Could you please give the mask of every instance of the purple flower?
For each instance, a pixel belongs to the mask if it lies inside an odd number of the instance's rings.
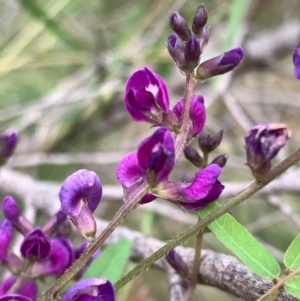
[[[114,301],[116,300],[114,288],[111,282],[106,279],[89,278],[81,281],[77,283],[68,291],[63,295],[62,301],[92,301],[90,300],[97,301]]]
[[[162,124],[164,115],[169,112],[169,101],[167,89],[162,79],[153,71],[150,68],[146,67],[144,69],[140,69],[134,72],[127,81],[125,93],[124,103],[133,120],[138,121],[144,121],[156,125]]]
[[[16,294],[29,298],[29,300],[35,301],[37,299],[38,295],[38,288],[36,282],[34,281],[24,280],[18,290],[17,289]],[[6,279],[0,284],[0,297],[6,297],[13,295],[14,294],[5,295],[9,291],[16,281],[16,277],[12,276],[11,276]],[[2,299],[5,300],[16,300],[14,299]],[[15,299],[18,300],[25,300],[23,299]]]
[[[160,128],[148,138],[141,142],[137,151],[128,155],[118,164],[116,172],[117,179],[123,187],[128,188],[136,183],[140,183],[146,181],[152,186],[156,186],[159,182],[167,179],[175,163],[175,153],[173,137],[170,131],[165,128]],[[149,194],[142,198],[141,203],[146,203],[155,199],[155,197]]]
[[[6,220],[1,221],[0,224],[0,247],[1,245],[0,252],[0,260],[7,260],[8,254],[8,248],[10,243],[12,239],[13,231],[13,227],[10,221],[5,219]]]
[[[192,125],[192,130],[193,136],[195,136],[199,134],[202,130],[204,126],[206,119],[206,112],[204,104],[204,100],[203,96],[199,95],[198,96],[194,95],[192,97],[191,103],[190,114],[190,118]],[[182,99],[174,106],[172,110],[179,119],[180,120],[181,120],[183,111],[184,100]]]
[[[271,168],[271,161],[278,153],[280,149],[284,146],[286,142],[289,138],[291,134],[289,130],[285,124],[278,124],[275,123],[271,124],[263,124],[252,127],[245,137],[246,150],[247,158],[247,164],[255,177],[266,174]]]
[[[61,203],[61,211],[70,216],[71,220],[85,238],[89,240],[94,238],[96,231],[96,224],[92,214],[99,204],[102,194],[102,185],[98,176],[92,171],[82,169],[70,175],[64,182],[60,191],[59,196]]]
[[[295,77],[298,79],[300,79],[300,43],[296,48],[293,55],[294,72]]]
[[[171,56],[180,69],[184,71],[187,67],[187,63],[185,59],[185,46],[183,43],[176,34],[172,34],[168,37],[167,48]]]
[[[14,132],[8,130],[1,133],[0,134],[0,165],[4,165],[6,162],[13,154],[17,145],[19,139],[17,134]]]
[[[183,259],[175,250],[171,250],[171,251],[167,253],[165,257],[168,263],[174,268],[177,273],[184,277],[186,277],[188,273],[188,267],[186,263]]]
[[[92,256],[85,264],[82,269],[78,272],[74,278],[74,280],[78,280],[83,276],[87,269],[94,260],[100,255],[101,251],[98,249]],[[84,241],[81,246],[77,249],[75,251],[75,260],[77,260],[82,254],[85,250],[88,245],[88,242],[86,241]]]
[[[182,41],[187,42],[189,39],[191,35],[191,31],[188,26],[186,21],[185,20],[178,12],[175,12],[171,14],[170,19],[170,25],[171,27],[174,31],[180,38]]]
[[[219,56],[215,57],[200,64],[201,65],[197,68],[196,77],[197,79],[201,80],[205,80],[214,76],[223,74],[233,70],[235,68],[239,65],[244,56],[244,52],[242,48],[238,47],[231,50]]]
[[[45,259],[40,260],[35,263],[31,271],[30,276],[33,278],[41,277],[45,277],[49,275],[59,276],[63,274],[67,268],[71,266],[75,259],[75,254],[74,249],[71,243],[68,239],[64,238],[57,239],[53,239],[51,242],[51,250],[48,257]]]
[[[39,259],[44,259],[48,257],[50,253],[51,249],[51,240],[41,229],[37,228],[26,234],[20,248],[21,255],[25,258],[31,258],[33,257]]]
[[[5,216],[13,225],[18,231],[24,235],[26,235],[27,232],[32,230],[33,226],[30,221],[28,221],[25,217],[21,215],[21,212],[16,202],[13,197],[9,196],[6,196],[3,200],[2,205],[2,209]]]
[[[161,182],[159,186],[154,190],[151,191],[157,196],[172,202],[178,203],[186,209],[198,211],[206,207],[210,203],[218,199],[220,195],[224,188],[218,179],[219,175],[221,174],[222,170],[217,164],[211,164],[204,169],[198,172],[195,176],[192,183],[188,185],[180,183],[169,181]]]

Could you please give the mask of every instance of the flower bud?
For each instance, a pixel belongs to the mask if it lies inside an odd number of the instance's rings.
[[[5,131],[1,133],[0,134],[0,165],[4,165],[7,161],[13,154],[17,145],[19,139],[17,134],[15,132]]]
[[[296,48],[293,55],[294,72],[295,77],[298,79],[300,79],[300,43]]]
[[[203,167],[202,166],[203,159],[195,149],[191,146],[186,146],[184,150],[184,154],[187,160],[189,161],[195,166],[199,168]]]
[[[211,164],[216,164],[223,168],[226,164],[227,162],[228,156],[224,154],[222,154],[216,157],[212,160]]]
[[[230,71],[231,71],[239,65],[244,56],[244,52],[242,48],[239,47],[226,52],[222,55],[215,57],[200,64],[198,68],[197,67],[196,75],[195,77],[199,80],[205,80],[210,78],[214,76],[224,74]]]
[[[200,5],[200,6],[193,20],[192,31],[193,31],[195,35],[199,35],[200,36],[204,27],[206,24],[208,19],[208,15],[206,9],[204,5]]]
[[[202,131],[198,137],[198,144],[201,150],[205,153],[209,153],[216,149],[218,147],[222,140],[223,134],[223,130],[221,130],[213,136],[212,137],[204,131]]]
[[[171,250],[171,251],[167,253],[165,257],[167,261],[174,269],[177,273],[184,277],[186,277],[188,274],[188,267],[186,263],[183,259],[175,250]]]
[[[200,57],[201,52],[199,43],[194,35],[192,34],[190,38],[187,42],[185,48],[185,60],[188,65],[188,67],[191,71],[192,70],[198,65]]]
[[[263,124],[252,127],[245,137],[247,160],[247,164],[256,178],[269,172],[271,168],[271,160],[277,155],[279,151],[285,144],[291,135],[290,131],[285,124],[278,124],[274,123],[272,124]]]
[[[179,68],[184,71],[186,69],[187,63],[185,59],[185,47],[183,43],[176,34],[172,34],[168,37],[167,48],[171,56]]]
[[[189,39],[191,35],[191,31],[188,26],[185,20],[178,12],[174,12],[170,17],[170,26],[183,42],[187,42]]]
[[[201,48],[201,53],[203,52],[205,48],[208,43],[209,39],[209,29],[206,27],[204,27],[200,36],[199,40],[200,50]]]

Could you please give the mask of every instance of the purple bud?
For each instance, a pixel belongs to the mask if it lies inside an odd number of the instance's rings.
[[[185,60],[188,65],[190,70],[192,71],[198,65],[200,57],[201,52],[199,43],[193,33],[190,38],[187,42],[185,48]]]
[[[228,157],[227,155],[223,154],[220,155],[216,157],[212,160],[211,164],[216,164],[220,166],[222,168],[226,165]]]
[[[116,300],[114,288],[111,282],[106,279],[89,278],[80,281],[74,285],[71,289],[64,294],[62,301],[92,301],[90,300],[97,301],[114,301]]]
[[[65,239],[59,238],[60,239],[55,239],[51,241],[51,250],[48,257],[40,260],[36,262],[33,266],[31,270],[30,277],[35,278],[41,278],[45,277],[49,275],[58,276],[62,275],[72,264],[74,262],[75,256],[74,249],[71,243],[68,239],[64,238]]]
[[[195,34],[200,36],[204,27],[206,24],[208,19],[208,15],[206,9],[204,5],[200,5],[200,6],[193,20],[192,30],[194,33]]]
[[[168,263],[174,268],[177,273],[183,277],[186,277],[188,274],[188,267],[186,263],[182,258],[175,250],[171,250],[171,251],[167,253],[165,257]]]
[[[61,203],[61,211],[70,216],[71,220],[85,238],[89,240],[93,239],[96,233],[96,223],[92,214],[99,204],[102,194],[102,186],[99,177],[92,171],[82,169],[70,175],[64,182],[60,191],[59,196]]]
[[[220,144],[222,140],[223,136],[223,130],[222,130],[218,132],[213,136],[211,136],[204,131],[202,131],[198,137],[198,144],[203,153],[209,153],[216,149]]]
[[[38,295],[38,289],[37,285],[35,281],[24,280],[21,285],[16,292],[19,295],[29,298],[29,300],[35,301],[37,299]],[[0,296],[4,297],[3,295],[7,296],[9,295],[5,295],[11,288],[15,283],[17,279],[13,276],[11,276],[6,279],[0,284]],[[9,300],[11,299],[6,299]]]
[[[180,38],[183,42],[187,42],[189,39],[191,35],[191,31],[188,26],[185,20],[178,12],[174,12],[170,17],[170,25],[171,27],[174,31]]]
[[[280,149],[284,146],[291,135],[290,131],[285,124],[280,124],[273,123],[269,124],[263,124],[252,127],[245,137],[246,148],[247,158],[247,164],[255,177],[266,174],[271,168],[271,160],[276,156]]]
[[[199,80],[205,80],[214,76],[223,74],[233,70],[235,68],[239,65],[244,56],[244,52],[242,48],[238,47],[226,52],[222,55],[215,57],[200,64],[198,68],[197,67],[196,78]]]
[[[163,116],[169,112],[169,99],[167,89],[165,84],[161,77],[148,67],[143,68],[136,71],[132,74],[128,80],[126,85],[124,102],[127,109],[133,120],[138,121],[143,121],[148,122],[155,125],[160,125],[163,120]]]
[[[23,257],[25,258],[29,258],[44,259],[48,257],[50,253],[51,249],[51,240],[47,235],[43,233],[41,229],[37,228],[26,234],[22,243],[20,247],[20,251]]]
[[[17,134],[8,130],[1,133],[0,134],[0,165],[4,165],[6,162],[13,154],[17,145],[19,139]]]
[[[4,219],[6,220],[0,221],[0,246],[1,244],[0,253],[0,260],[7,260],[8,258],[8,248],[10,243],[12,239],[13,233],[13,227],[12,223],[8,220]]]
[[[18,231],[24,235],[33,229],[33,226],[30,221],[28,221],[25,217],[21,215],[21,212],[16,202],[13,197],[9,196],[6,196],[3,200],[2,204],[2,208],[3,212],[6,217],[13,225]]]
[[[171,34],[168,38],[167,48],[171,56],[174,60],[177,65],[181,70],[185,71],[186,67],[187,67],[187,63],[185,59],[185,46],[181,40],[179,39],[177,35],[173,34]]]
[[[188,145],[189,146],[186,146],[184,150],[184,154],[187,160],[189,161],[195,166],[199,168],[203,167],[202,166],[203,159],[199,154],[193,147]]]
[[[206,118],[206,112],[204,104],[204,99],[202,95],[193,95],[192,97],[190,111],[190,120],[192,124],[192,136],[195,136],[199,134],[202,130],[205,124]],[[172,110],[178,118],[180,120],[182,119],[184,100],[182,99],[174,106]]]
[[[63,212],[60,210],[46,222],[42,228],[42,231],[46,234],[50,236],[55,233],[56,233],[59,228],[62,224],[62,223],[66,221],[66,219],[67,215]]]
[[[160,181],[167,179],[174,166],[175,160],[175,150],[174,141],[171,133],[168,129],[164,128],[159,128],[148,138],[141,142],[138,148],[137,157],[138,163],[141,169],[145,171],[148,182],[151,185],[156,185]]]
[[[201,53],[203,52],[208,43],[209,39],[209,29],[206,27],[204,27],[201,34],[199,38],[199,43],[201,51]]]
[[[295,77],[298,79],[300,79],[300,43],[296,48],[293,55],[294,72]]]

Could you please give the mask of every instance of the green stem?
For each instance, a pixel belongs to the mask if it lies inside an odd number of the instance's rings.
[[[103,232],[86,248],[85,252],[81,255],[79,259],[75,261],[73,265],[59,278],[55,282],[48,290],[41,295],[38,301],[50,301],[70,280],[78,273],[93,254],[98,250],[108,237],[114,230],[123,220],[130,211],[135,208],[141,199],[147,192],[147,185],[142,183],[132,197],[131,195],[131,201],[123,205],[120,209],[115,215]]]
[[[122,287],[145,270],[147,269],[159,259],[177,246],[182,244],[190,238],[195,235],[200,231],[203,231],[207,225],[229,211],[236,206],[250,197],[272,181],[279,176],[289,168],[295,164],[300,160],[300,148],[293,153],[283,161],[273,168],[265,177],[262,181],[258,182],[259,181],[254,182],[236,196],[228,199],[226,203],[215,211],[199,222],[194,226],[190,228],[184,232],[178,235],[172,240],[149,257],[142,262],[131,271],[118,281],[115,285],[116,291]]]
[[[187,141],[187,139],[189,132],[189,122],[190,116],[191,100],[196,82],[191,74],[188,73],[186,76],[186,82],[184,96],[184,103],[183,112],[182,116],[180,133],[177,135],[175,144],[175,148],[176,160],[180,154],[183,150]]]

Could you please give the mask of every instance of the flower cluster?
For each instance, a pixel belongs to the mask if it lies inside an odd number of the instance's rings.
[[[32,223],[23,216],[17,203],[12,196],[4,197],[2,204],[2,210],[6,219],[0,222],[0,262],[12,274],[0,284],[0,300],[18,300],[23,301],[36,300],[38,296],[37,280],[43,280],[48,276],[57,277],[63,274],[84,251],[88,244],[88,240],[92,240],[96,232],[96,224],[92,214],[98,205],[102,195],[102,186],[99,178],[93,171],[85,170],[79,170],[68,177],[63,184],[59,195],[61,202],[61,209],[43,225],[35,227]],[[114,288],[108,280],[104,279],[91,278],[80,281],[67,292],[62,295],[62,300],[66,301],[85,300],[94,297],[98,300],[115,301]],[[68,238],[61,234],[67,222],[67,216],[87,240],[84,240],[80,246],[76,248]],[[20,246],[20,256],[13,252],[10,247],[14,229],[25,236]],[[90,263],[99,255],[101,251],[97,251],[79,272],[75,275],[74,280],[78,281],[82,276]]]

